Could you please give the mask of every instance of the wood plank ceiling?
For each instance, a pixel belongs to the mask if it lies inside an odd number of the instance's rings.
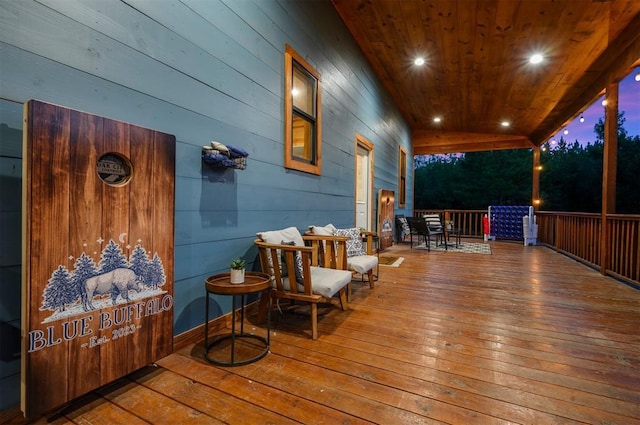
[[[622,78],[640,63],[640,0],[332,0],[333,4],[378,76],[402,112],[413,131],[414,154],[440,153],[519,148],[539,146],[576,116],[603,93],[608,84]],[[536,52],[543,53],[544,61],[537,65],[529,64],[529,57]],[[412,61],[419,56],[425,58],[425,66],[417,67]],[[437,115],[443,119],[438,125],[432,121]],[[510,121],[510,127],[501,127],[501,121]]]

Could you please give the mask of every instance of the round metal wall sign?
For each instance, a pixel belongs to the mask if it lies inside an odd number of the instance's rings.
[[[129,160],[120,154],[116,153],[107,153],[98,159],[96,167],[97,172],[101,180],[105,183],[112,186],[122,186],[130,181],[132,173],[132,166]]]

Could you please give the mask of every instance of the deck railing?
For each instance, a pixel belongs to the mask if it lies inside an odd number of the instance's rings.
[[[536,215],[539,228],[538,241],[591,266],[607,274],[636,285],[640,285],[640,215],[630,215],[610,214],[606,215],[607,237],[605,243],[604,250],[601,242],[602,218],[600,214],[553,212],[544,212],[538,211]]]
[[[537,241],[575,259],[599,270],[604,274],[610,275],[639,287],[640,285],[640,215],[632,215],[610,214],[606,216],[607,234],[608,236],[604,248],[601,242],[602,218],[601,214],[537,211],[538,235]],[[453,221],[456,227],[461,229],[461,236],[483,238],[482,222],[487,210],[446,210],[414,210],[414,216],[419,217],[427,213],[437,213]]]
[[[459,228],[463,237],[474,237],[483,238],[483,218],[486,213],[487,215],[487,210],[456,210],[448,209],[446,210],[414,210],[414,217],[421,217],[425,214],[439,214],[454,223],[456,228]]]

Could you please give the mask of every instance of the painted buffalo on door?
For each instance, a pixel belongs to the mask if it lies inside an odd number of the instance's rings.
[[[141,289],[140,284],[142,279],[131,270],[124,268],[117,268],[109,272],[105,273],[86,279],[84,285],[81,289],[81,293],[83,308],[86,311],[95,309],[92,302],[95,295],[111,294],[111,298],[114,306],[117,298],[119,294],[123,300],[129,301],[129,290],[134,290],[139,293]]]

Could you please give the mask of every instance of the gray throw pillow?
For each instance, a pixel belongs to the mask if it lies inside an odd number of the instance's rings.
[[[295,278],[298,283],[304,283],[303,270],[303,265],[301,253],[297,250],[294,255],[295,269]],[[284,250],[281,252],[282,274],[283,278],[284,277],[288,276],[288,272],[286,260]],[[296,246],[295,241],[282,241],[280,245],[285,245]]]

